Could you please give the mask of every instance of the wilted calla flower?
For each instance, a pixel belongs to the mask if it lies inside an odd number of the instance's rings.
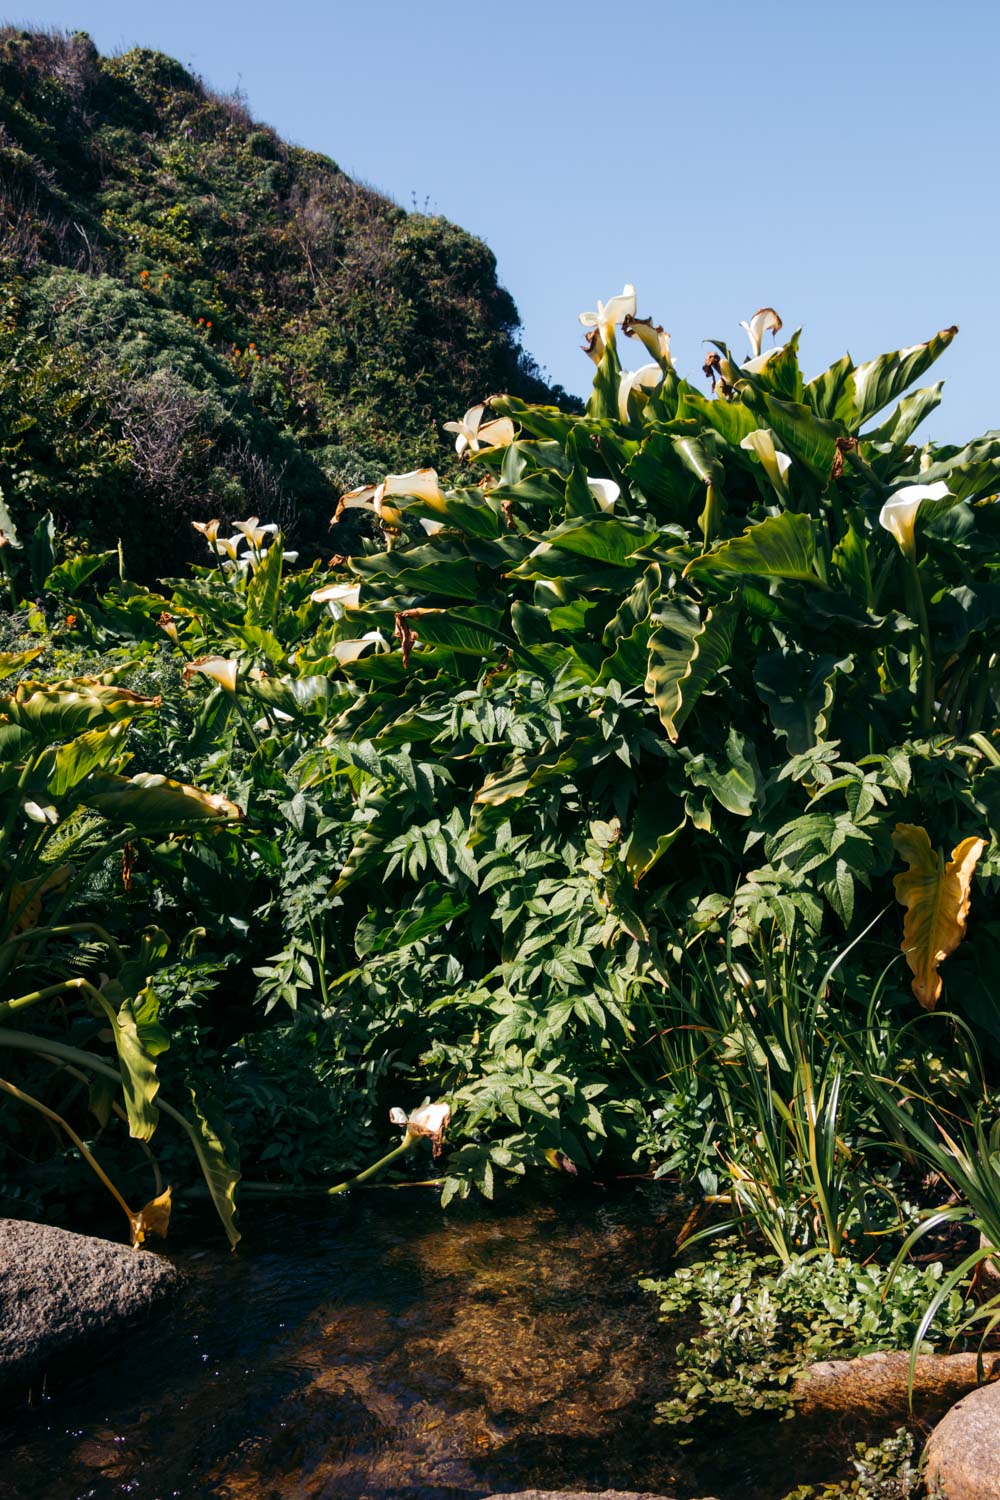
[[[186,664],[183,670],[183,679],[187,686],[192,675],[201,674],[210,677],[231,694],[235,694],[236,690],[238,666],[237,661],[216,655],[212,655],[197,659]]]
[[[610,512],[613,508],[621,493],[619,485],[613,481],[605,479],[591,479],[587,480],[588,489],[600,508],[604,512]]]
[[[333,655],[342,663],[347,663],[355,661],[365,652],[370,645],[374,644],[377,651],[389,651],[389,643],[379,630],[369,631],[359,639],[336,642],[332,647]]]
[[[903,487],[894,492],[882,507],[879,518],[880,525],[893,535],[904,554],[911,558],[915,556],[915,523],[918,510],[924,501],[942,499],[950,494],[947,484],[940,481],[929,485],[916,484]]]
[[[755,360],[761,353],[764,335],[768,332],[776,333],[783,326],[780,317],[774,309],[769,307],[765,307],[758,310],[748,322],[742,320],[740,325],[747,333],[751,346],[752,356]]]
[[[598,300],[596,312],[591,311],[579,313],[579,320],[582,326],[588,329],[596,328],[605,344],[610,340],[615,326],[628,317],[634,318],[636,313],[636,293],[633,284],[626,284],[621,294],[610,299],[607,304]]]
[[[220,523],[219,519],[213,519],[205,523],[192,522],[192,527],[205,536],[206,540],[210,546],[214,547],[218,534]]]
[[[619,382],[618,403],[619,417],[624,424],[629,421],[629,397],[634,389],[654,389],[663,380],[663,371],[659,364],[650,363],[635,371],[623,371]]]
[[[768,429],[763,427],[752,432],[742,439],[740,447],[752,452],[757,456],[775,490],[783,500],[789,496],[787,474],[792,461],[788,455],[775,449],[774,434]]]
[[[631,316],[625,318],[622,325],[623,331],[627,336],[639,338],[652,358],[671,365],[670,336],[660,325],[654,325],[651,318],[641,320]]]
[[[412,1112],[409,1117],[398,1106],[390,1109],[390,1120],[393,1124],[405,1126],[408,1136],[424,1136],[431,1140],[434,1157],[440,1154],[442,1138],[451,1118],[450,1106],[444,1102],[427,1103]]]
[[[336,524],[344,510],[351,508],[373,508],[376,491],[376,486],[367,485],[345,493],[340,499],[330,525]]]

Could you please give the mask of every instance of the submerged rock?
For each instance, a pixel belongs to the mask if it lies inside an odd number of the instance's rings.
[[[74,1372],[80,1371],[79,1359],[106,1347],[120,1330],[149,1311],[175,1288],[181,1278],[170,1263],[148,1252],[45,1225],[0,1218],[0,1390],[8,1402],[25,1397],[32,1387],[73,1360]]]
[[[971,1392],[957,1403],[934,1429],[928,1440],[925,1451],[927,1485],[932,1494],[935,1483],[948,1500],[1000,1500],[1000,1386],[992,1385]]]
[[[488,1497],[488,1500],[670,1500],[670,1497],[644,1492],[626,1492],[606,1490],[599,1492],[561,1491],[542,1491],[534,1489],[518,1492],[498,1494]]]
[[[850,1360],[819,1361],[797,1378],[792,1387],[800,1414],[861,1411],[872,1417],[889,1418],[906,1416],[909,1405],[909,1352],[876,1352]],[[1000,1357],[989,1354],[983,1356],[983,1375],[980,1379],[976,1353],[962,1353],[947,1355],[924,1355],[917,1358],[913,1387],[913,1409],[916,1416],[926,1418],[942,1413],[967,1393],[1000,1377]]]

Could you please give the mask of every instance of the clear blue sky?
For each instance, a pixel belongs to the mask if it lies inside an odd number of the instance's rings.
[[[704,337],[723,337],[744,348],[738,322],[764,303],[777,307],[788,329],[803,324],[803,362],[812,374],[848,348],[857,359],[920,341],[953,322],[963,331],[937,368],[948,381],[943,405],[927,424],[928,436],[958,442],[1000,423],[1000,393],[993,366],[1000,340],[997,60],[1000,55],[1000,7],[988,0],[752,0],[648,0],[637,6],[582,0],[512,0],[488,7],[442,0],[177,0],[147,7],[117,0],[22,0],[35,8],[9,19],[89,31],[103,52],[140,44],[170,52],[220,90],[242,89],[255,115],[409,206],[442,213],[488,240],[523,316],[525,345],[568,389],[585,390],[591,367],[579,349],[578,313],[634,281],[642,314],[652,314],[673,334],[675,359],[684,373],[699,380]]]

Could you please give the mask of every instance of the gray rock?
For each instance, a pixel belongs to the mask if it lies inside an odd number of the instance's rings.
[[[512,1493],[498,1494],[488,1497],[488,1500],[669,1500],[669,1497],[660,1496],[647,1492],[626,1492],[614,1491],[590,1492],[542,1491],[534,1489]]]
[[[18,1220],[0,1219],[0,1389],[7,1398],[23,1398],[32,1386],[72,1359],[75,1373],[79,1371],[79,1360],[113,1341],[116,1332],[148,1312],[177,1286],[181,1277],[167,1261],[145,1251],[47,1226]]]
[[[795,1380],[792,1390],[802,1414],[857,1411],[883,1418],[906,1417],[909,1405],[909,1352],[877,1352],[850,1360],[830,1360],[816,1363]],[[945,1411],[962,1396],[983,1383],[1000,1378],[1000,1358],[987,1353],[983,1358],[983,1379],[979,1379],[977,1357],[973,1352],[947,1355],[934,1354],[918,1356],[913,1383],[913,1411],[919,1417],[932,1419]]]
[[[948,1500],[1000,1500],[1000,1385],[983,1386],[962,1398],[945,1416],[932,1432],[926,1446],[926,1480],[929,1490],[936,1481]]]

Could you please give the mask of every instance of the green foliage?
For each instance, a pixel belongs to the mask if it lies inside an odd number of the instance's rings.
[[[658,1297],[664,1322],[696,1309],[699,1331],[677,1346],[674,1373],[677,1394],[658,1407],[660,1421],[688,1425],[718,1405],[742,1415],[766,1409],[794,1416],[793,1381],[809,1364],[831,1358],[852,1358],[879,1350],[893,1350],[907,1345],[920,1325],[924,1307],[942,1283],[942,1264],[907,1268],[892,1279],[876,1262],[863,1266],[827,1255],[801,1255],[784,1264],[772,1256],[760,1257],[733,1243],[717,1250],[709,1260],[676,1270],[668,1279],[642,1281],[643,1288]],[[951,1290],[925,1332],[925,1351],[953,1338],[960,1327],[963,1301],[959,1290]]]
[[[0,477],[23,530],[51,510],[59,528],[100,548],[125,538],[133,573],[151,576],[167,557],[187,554],[186,504],[229,515],[264,509],[318,546],[337,498],[372,466],[403,467],[414,451],[431,460],[445,453],[436,421],[441,410],[464,409],[481,386],[546,400],[550,393],[517,341],[518,315],[486,246],[441,218],[407,213],[321,156],[286,144],[253,121],[239,99],[216,96],[175,61],[142,49],[102,59],[86,36],[0,30]],[[134,527],[136,504],[148,518],[147,529]]]
[[[861,1500],[908,1500],[919,1495],[929,1494],[932,1500],[947,1500],[937,1482],[930,1491],[926,1487],[921,1466],[915,1459],[916,1445],[913,1435],[901,1427],[896,1433],[876,1445],[860,1442],[855,1445],[855,1455],[851,1461],[855,1474],[853,1480],[817,1486],[800,1486],[785,1496],[783,1500],[848,1500],[851,1496]]]

